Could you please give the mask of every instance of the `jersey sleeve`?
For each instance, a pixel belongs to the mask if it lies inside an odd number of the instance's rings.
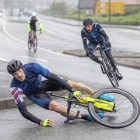
[[[32,17],[30,16],[27,21],[28,24],[29,22],[29,25]]]
[[[40,18],[38,17],[36,17],[36,21],[37,20],[40,25],[41,23]]]
[[[11,93],[15,100],[15,104],[16,103],[18,107],[25,105],[24,101],[22,97],[22,93],[23,93],[22,89],[21,89],[17,87],[11,87]]]
[[[82,39],[87,39],[87,34],[85,30],[81,30],[81,35]]]
[[[103,29],[101,25],[97,23],[95,26],[97,26],[94,28],[96,28],[98,32],[102,31]]]
[[[49,78],[51,74],[51,72],[47,69],[43,67],[39,64],[37,63],[33,63],[33,67],[34,71],[36,74],[40,74],[44,77]]]

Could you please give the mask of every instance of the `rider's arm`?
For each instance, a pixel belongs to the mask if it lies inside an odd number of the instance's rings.
[[[87,34],[85,30],[82,30],[81,32],[81,36],[83,41],[83,45],[86,52],[88,50],[87,39]]]
[[[22,97],[22,90],[20,88],[16,87],[11,87],[11,93],[13,96],[15,100],[15,102],[17,105],[19,110],[23,117],[31,121],[40,125],[40,122],[43,121],[37,118],[29,112],[27,111],[24,101]]]
[[[31,30],[30,25],[31,17],[29,17],[27,22],[27,26],[29,30],[30,33]]]
[[[41,64],[35,63],[33,63],[34,71],[36,74],[41,74],[42,76],[47,78],[48,79],[60,84],[62,86],[69,91],[72,92],[74,91],[73,87],[72,87],[66,82],[59,77],[52,73],[48,70],[40,65]]]
[[[36,19],[38,22],[40,29],[42,29],[42,25],[39,17],[36,17]]]
[[[109,38],[106,33],[102,28],[100,24],[96,24],[96,28],[100,34],[104,36],[105,40],[108,41],[109,39]]]

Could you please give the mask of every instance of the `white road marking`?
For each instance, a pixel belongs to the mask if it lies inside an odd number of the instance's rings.
[[[0,57],[0,61],[9,62],[7,59],[1,58]]]
[[[46,62],[50,62],[47,60],[38,58],[26,56],[22,56],[22,57],[27,58],[38,61]]]
[[[76,40],[65,36],[63,36],[50,30],[46,28],[42,28],[44,29],[48,32],[50,32],[50,33],[58,36],[62,38],[64,38],[71,41],[78,42],[80,42]]]
[[[65,54],[60,53],[49,50],[43,48],[37,47],[41,50],[46,51],[54,54],[61,55],[69,57],[75,57],[73,56],[72,56]]]
[[[8,32],[5,28],[5,24],[3,24],[3,29],[5,33],[13,39],[20,42],[24,44],[27,44],[25,42],[16,38],[9,33]]]
[[[5,27],[5,24],[3,24],[3,29],[5,33],[13,39],[20,42],[24,44],[28,44],[27,43],[21,40],[16,38],[16,37],[13,36],[9,33],[8,32]],[[57,55],[62,55],[68,57],[73,57],[75,56],[70,56],[66,54],[63,54],[49,50],[39,47],[38,48],[38,49],[46,51]],[[52,33],[53,33],[53,32],[52,31]],[[55,34],[55,33],[54,32],[54,34]],[[56,35],[57,35],[57,34],[56,33]],[[70,39],[70,38],[69,37],[69,39]]]

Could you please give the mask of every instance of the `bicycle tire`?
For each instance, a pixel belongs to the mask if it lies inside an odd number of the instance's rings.
[[[116,75],[115,71],[113,71],[109,68],[113,66],[111,64],[107,59],[104,63],[106,64],[106,70],[107,68],[106,73],[110,81],[114,88],[117,88],[119,86],[118,79]],[[106,63],[106,61],[107,61],[107,62]],[[110,65],[110,66],[109,67],[109,65]],[[112,69],[113,69],[113,68],[112,67]]]
[[[33,46],[33,49],[35,53],[37,49],[37,38],[38,37],[34,36],[34,42],[35,42]]]
[[[112,72],[107,71],[107,75],[110,81],[114,88],[120,87],[119,86],[118,80],[116,76],[110,76],[110,74],[113,75]]]
[[[28,48],[30,52],[32,45],[29,41],[28,43]]]
[[[122,95],[127,98],[126,99],[132,103],[132,109],[131,109],[133,113],[132,113],[131,117],[126,120],[123,122],[115,123],[117,122],[113,123],[111,121],[112,121],[111,119],[109,120],[109,117],[111,116],[104,116],[104,118],[102,119],[98,116],[95,110],[96,109],[97,109],[94,105],[94,103],[90,102],[88,104],[88,110],[90,114],[95,120],[96,121],[100,124],[102,124],[104,126],[112,128],[121,128],[126,127],[132,124],[138,119],[140,111],[139,103],[138,102],[133,95],[132,95],[126,91],[122,90],[123,89],[119,89],[115,88],[117,89],[105,89],[98,91],[90,97],[97,98],[103,94],[109,94],[114,93],[114,95],[117,94],[120,95],[118,96]],[[111,114],[116,112],[111,112],[107,111],[106,113],[108,113],[114,117],[114,121],[118,121],[117,120],[118,117],[120,120],[120,116],[116,116],[116,119],[114,115],[115,114]],[[128,110],[129,108],[130,110],[130,106],[128,109],[127,103],[128,102],[124,103],[123,107],[126,106]],[[118,107],[116,107],[118,103],[116,102],[115,106],[116,110]],[[124,112],[126,110],[122,110],[124,114]],[[127,115],[125,114],[122,118]],[[129,112],[127,109],[126,112]],[[111,122],[106,122],[108,121],[107,120],[110,121]],[[122,114],[119,112],[118,112],[118,113]],[[115,103],[115,100],[114,101]],[[120,107],[120,104],[119,105]]]

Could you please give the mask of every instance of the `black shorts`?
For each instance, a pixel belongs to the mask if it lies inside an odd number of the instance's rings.
[[[30,25],[30,27],[32,31],[36,31],[36,25]]]
[[[35,93],[34,94],[34,99],[35,97],[34,102],[39,105],[40,103],[40,106],[44,108],[49,110],[49,106],[51,101],[52,101],[52,99],[49,94],[45,93],[47,91],[57,91],[64,90],[64,88],[57,83],[54,82],[50,80],[45,80],[41,82],[41,86],[39,90]],[[63,80],[67,82],[68,80],[63,78]]]

